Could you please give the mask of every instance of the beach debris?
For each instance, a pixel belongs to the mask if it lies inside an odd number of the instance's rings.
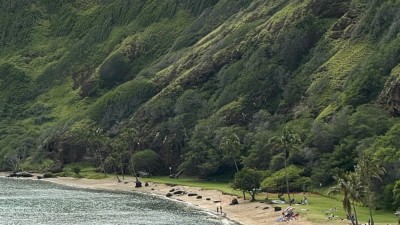
[[[281,211],[283,209],[279,206],[275,206],[274,208],[273,206],[275,213],[277,211]]]
[[[149,183],[147,182],[145,182],[145,186],[148,187],[149,185]]]
[[[215,200],[212,202],[216,203],[220,203],[222,201],[218,200]]]
[[[175,190],[175,188],[173,188],[168,191],[170,192],[174,192]]]
[[[270,207],[269,206],[265,206],[264,208],[263,206],[263,210],[269,209]]]
[[[195,193],[188,193],[188,196],[197,196],[199,194]]]
[[[199,195],[195,198],[198,199],[202,199],[202,197],[203,196]]]
[[[282,213],[282,217],[280,217],[279,216],[278,221],[284,222],[285,221],[297,220],[299,215],[299,214],[294,212],[294,207],[293,207],[290,206],[286,208]]]
[[[284,204],[287,203],[281,200],[271,200],[271,202],[269,203],[274,204]]]
[[[212,199],[208,197],[207,196],[206,200],[209,201]]]
[[[168,194],[167,192],[166,197],[172,197],[173,194],[169,193]]]

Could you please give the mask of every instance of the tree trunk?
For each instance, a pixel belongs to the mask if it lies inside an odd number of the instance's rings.
[[[368,204],[370,215],[370,225],[374,225],[373,215],[372,210],[372,201],[371,199],[372,195],[370,191],[370,189],[368,186],[367,194],[368,200]]]
[[[237,172],[239,172],[238,166],[236,162],[235,158],[233,158],[234,164]]]
[[[370,225],[374,225],[374,222],[372,213],[372,209],[370,205],[369,204],[370,218]]]
[[[120,168],[123,180],[124,180],[124,170],[122,160],[120,162]]]
[[[116,168],[114,162],[113,165],[113,169],[117,179],[120,184],[121,181],[117,173]]]
[[[352,202],[354,214],[355,220],[356,225],[360,225],[358,223],[358,218],[355,205],[354,201]]]
[[[131,160],[132,171],[134,176],[136,180],[136,182],[139,182],[139,180],[136,172],[134,166],[133,162]]]
[[[250,191],[251,199],[252,202],[256,200],[255,199],[256,191]]]
[[[284,164],[285,168],[285,172],[286,186],[289,204],[291,207],[291,200],[289,188],[288,176],[287,171],[287,163],[286,154],[285,157]]]

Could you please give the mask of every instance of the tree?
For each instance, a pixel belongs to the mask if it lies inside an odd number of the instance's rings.
[[[236,158],[240,156],[240,150],[241,146],[240,139],[236,133],[231,133],[226,136],[223,137],[221,141],[219,146],[222,150],[224,154],[224,157],[229,157],[233,160],[236,170],[237,174],[239,171],[239,169],[236,160]],[[242,190],[242,191],[244,198],[245,199],[246,199],[244,190]]]
[[[149,149],[145,149],[147,150],[140,151],[133,154],[131,159],[136,168],[140,170],[140,169],[145,170],[150,173],[154,172],[158,165],[159,155],[154,151]]]
[[[287,193],[289,201],[290,206],[291,204],[291,199],[290,194],[288,177],[287,170],[287,162],[290,152],[297,150],[297,145],[301,143],[301,142],[297,135],[288,130],[285,130],[282,134],[281,136],[276,136],[269,139],[269,143],[273,145],[273,148],[278,148],[279,150],[283,150],[285,154],[284,159],[285,172],[286,188]]]
[[[117,137],[119,138],[115,138],[111,145],[114,151],[113,154],[115,156],[116,162],[120,170],[123,180],[125,179],[124,174],[125,176],[125,165],[128,160],[129,162],[129,153],[127,150],[127,143],[122,140],[121,136]]]
[[[341,177],[337,175],[333,177],[337,181],[337,185],[331,188],[329,194],[334,193],[339,193],[343,194],[343,207],[347,214],[351,220],[353,225],[358,225],[357,210],[356,212],[355,202],[361,202],[364,196],[365,189],[360,179],[359,175],[355,172],[351,173],[348,173],[341,176]],[[353,216],[353,212],[354,214],[354,219]]]
[[[111,166],[113,169],[117,179],[120,184],[121,181],[119,177],[116,169],[116,165],[118,161],[117,158],[119,157],[114,154],[110,154],[109,157],[108,155],[104,162],[105,166]]]
[[[300,191],[304,191],[303,187],[307,186],[311,184],[311,178],[304,176],[304,168],[298,167],[294,165],[289,165],[286,169],[284,168],[278,171],[272,173],[268,176],[261,182],[261,187],[269,192],[278,192],[280,193],[285,192],[286,186],[286,179],[285,174],[287,174],[288,182],[291,190]]]
[[[235,133],[231,133],[230,135],[226,136],[223,137],[220,143],[220,148],[223,150],[225,157],[231,157],[233,161],[237,172],[239,172],[238,166],[236,160],[236,158],[240,156],[240,150],[241,146],[240,139]]]
[[[370,225],[374,225],[372,210],[374,199],[374,193],[372,190],[372,181],[374,178],[382,181],[380,177],[381,176],[385,173],[385,168],[381,167],[379,162],[370,151],[365,151],[361,157],[360,156],[359,162],[356,168],[357,171],[360,176],[361,181],[363,185],[365,188],[365,199],[367,204],[369,208],[370,216]]]
[[[234,181],[232,185],[232,188],[242,190],[243,192],[247,192],[252,196],[251,201],[255,201],[255,196],[256,194],[259,190],[262,177],[260,173],[256,170],[247,168],[243,168],[240,172],[236,173],[235,176]]]
[[[8,154],[4,156],[4,161],[3,159],[4,165],[7,169],[8,168],[12,169],[13,172],[18,172],[19,168],[20,159],[17,154],[18,153],[13,152],[9,152]]]

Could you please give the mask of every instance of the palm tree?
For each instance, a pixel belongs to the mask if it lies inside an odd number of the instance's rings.
[[[374,196],[374,194],[371,189],[372,189],[372,179],[378,179],[382,182],[381,176],[386,172],[384,168],[380,166],[379,162],[370,151],[365,151],[362,156],[361,156],[357,166],[356,165],[356,170],[360,176],[361,181],[363,184],[365,188],[365,194],[366,194],[365,198],[367,204],[369,208],[370,216],[370,225],[374,225],[374,223],[372,211]]]
[[[291,199],[290,194],[288,177],[287,170],[287,160],[289,156],[290,152],[297,150],[297,145],[301,143],[301,142],[297,135],[288,130],[285,130],[282,134],[281,136],[276,136],[269,139],[269,143],[273,145],[274,147],[284,151],[285,155],[284,159],[285,175],[286,185],[286,189],[289,200],[289,204],[291,205]]]
[[[360,179],[359,178],[358,174],[354,172],[355,173],[348,173],[341,176],[334,176],[334,178],[337,182],[336,186],[332,188],[329,194],[334,193],[339,193],[343,194],[343,207],[347,214],[350,218],[353,225],[358,225],[358,220],[357,213],[355,205],[356,202],[361,202],[364,196],[364,192],[365,190]],[[354,218],[351,216],[354,212]]]
[[[240,139],[237,134],[233,133],[230,133],[232,134],[223,137],[220,143],[220,147],[224,153],[225,157],[231,157],[234,163],[236,170],[237,174],[239,171],[238,166],[236,160],[236,158],[240,156],[240,150],[241,146]],[[245,201],[246,199],[245,191],[242,191],[244,199]]]
[[[239,172],[238,166],[236,160],[236,159],[240,154],[240,149],[241,147],[240,138],[234,133],[231,134],[223,137],[220,143],[220,147],[223,151],[225,156],[227,157],[231,157],[233,161],[237,172]]]
[[[121,181],[118,175],[116,168],[116,164],[117,160],[115,155],[112,154],[110,155],[106,158],[104,164],[105,162],[105,166],[109,165],[110,166],[113,168],[114,172],[119,183],[121,182]]]

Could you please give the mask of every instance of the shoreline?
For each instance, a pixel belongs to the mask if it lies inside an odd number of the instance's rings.
[[[197,187],[191,187],[179,185],[170,186],[166,184],[149,182],[149,187],[144,186],[140,188],[134,188],[134,179],[130,177],[119,183],[115,178],[93,179],[82,178],[62,177],[56,178],[48,178],[40,180],[71,187],[96,190],[117,191],[121,191],[131,193],[138,193],[152,195],[168,200],[182,203],[215,216],[219,217],[224,224],[251,225],[256,225],[267,224],[271,225],[286,224],[292,224],[311,225],[315,225],[302,216],[297,220],[286,222],[278,222],[278,219],[281,215],[282,211],[275,212],[272,206],[267,204],[258,202],[251,202],[240,197],[223,194],[221,191],[204,189]],[[181,190],[186,192],[186,194],[180,195],[172,195],[170,198],[165,196],[173,188],[176,190]],[[240,203],[236,205],[229,205],[233,197],[237,198]],[[187,193],[195,193],[203,197],[197,200],[196,196],[188,196]],[[217,208],[222,207],[223,214],[217,212]],[[0,172],[1,177],[8,175],[8,173]],[[36,177],[30,178],[13,178],[16,179],[36,179]]]

